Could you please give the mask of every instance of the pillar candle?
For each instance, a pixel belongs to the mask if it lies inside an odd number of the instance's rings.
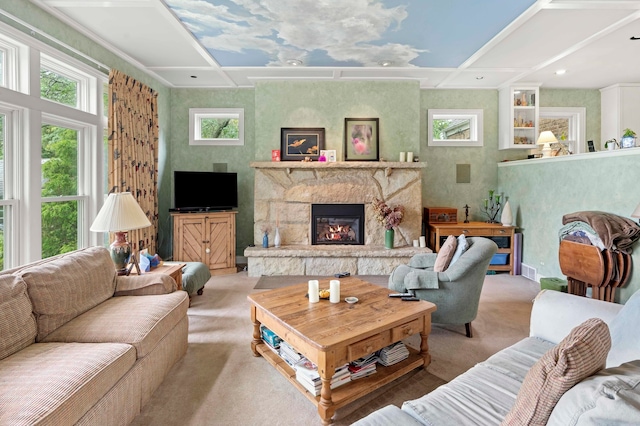
[[[308,283],[308,290],[309,302],[311,303],[315,303],[319,302],[319,281],[317,280],[309,280]]]
[[[399,161],[402,162],[406,162],[406,152],[400,152],[399,157]]]
[[[414,160],[414,153],[412,152],[407,152],[407,162],[413,162]]]
[[[333,303],[339,303],[340,301],[340,281],[338,280],[330,280],[330,302]]]
[[[419,247],[419,240],[413,240],[413,247]]]
[[[426,237],[424,236],[420,236],[419,243],[421,248],[425,248],[426,246]]]

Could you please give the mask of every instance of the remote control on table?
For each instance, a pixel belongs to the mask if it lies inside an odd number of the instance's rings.
[[[420,301],[420,299],[416,297],[402,297],[401,300],[404,301]]]
[[[349,277],[350,275],[350,273],[348,272],[343,272],[339,273],[336,273],[334,276],[337,278]]]
[[[388,295],[390,296],[388,297],[395,297],[393,298],[402,297],[413,297],[413,294],[411,293],[392,293]]]

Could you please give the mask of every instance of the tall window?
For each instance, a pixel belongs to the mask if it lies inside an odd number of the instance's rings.
[[[103,137],[106,120],[103,114],[103,87],[107,76],[5,25],[0,22],[0,74],[5,84],[0,84],[0,268],[4,269],[94,244],[102,244],[98,235],[89,231],[90,220],[97,212],[104,199],[104,175],[103,171],[104,147]]]

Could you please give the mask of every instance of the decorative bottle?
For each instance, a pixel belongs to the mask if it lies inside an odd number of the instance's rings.
[[[263,248],[268,248],[269,244],[268,232],[265,232],[263,238],[263,242],[262,244]]]
[[[281,243],[281,241],[278,227],[275,228],[274,241],[274,247],[279,248]]]

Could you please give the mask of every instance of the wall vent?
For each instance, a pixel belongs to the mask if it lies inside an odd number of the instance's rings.
[[[521,275],[524,277],[533,281],[537,281],[536,279],[537,273],[536,269],[523,263],[521,265]]]

